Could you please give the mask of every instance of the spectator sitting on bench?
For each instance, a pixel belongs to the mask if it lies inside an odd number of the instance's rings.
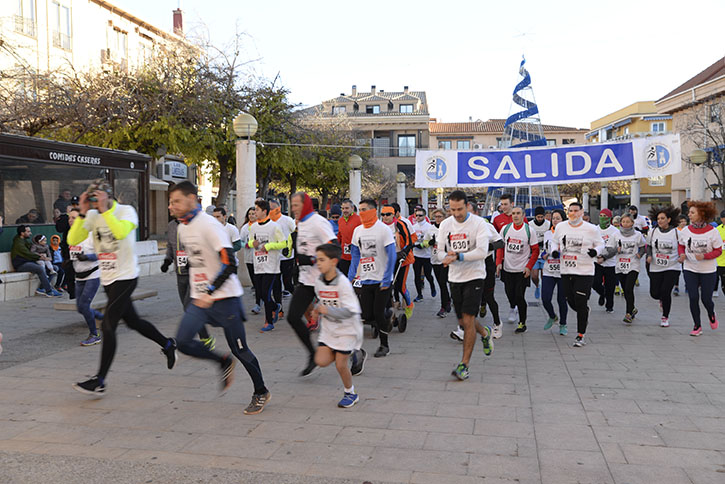
[[[52,255],[47,243],[47,239],[45,235],[39,234],[33,237],[33,241],[31,247],[31,252],[40,256],[40,259],[36,263],[43,267],[45,267],[47,275],[51,276],[57,274],[52,261]]]
[[[28,213],[18,218],[15,223],[18,224],[41,224],[45,222],[37,209],[34,208],[30,210],[29,209]]]
[[[17,228],[17,235],[13,238],[13,242],[11,252],[11,260],[13,266],[17,272],[29,272],[37,275],[40,281],[40,287],[36,290],[36,294],[43,295],[50,297],[60,297],[62,294],[54,290],[51,286],[45,271],[45,266],[41,267],[37,262],[42,258],[31,251],[31,241],[32,233],[30,228],[26,225],[19,225]]]

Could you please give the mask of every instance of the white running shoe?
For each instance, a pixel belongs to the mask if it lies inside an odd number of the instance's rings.
[[[464,332],[463,330],[459,325],[456,330],[450,332],[449,337],[460,342],[462,342],[464,338]]]
[[[494,339],[500,339],[502,336],[502,325],[500,324],[498,325],[493,325],[492,328],[492,335]]]
[[[515,308],[511,308],[509,314],[508,319],[508,323],[512,324],[518,321],[518,310]]]
[[[668,318],[663,316],[662,318],[661,316],[661,321],[660,326],[663,327],[669,327],[670,325]]]

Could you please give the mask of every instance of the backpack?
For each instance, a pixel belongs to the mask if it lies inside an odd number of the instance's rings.
[[[530,227],[528,223],[524,222],[523,225],[524,225],[527,236],[527,241],[530,240],[531,231]],[[504,228],[502,237],[505,241],[507,233],[510,227],[513,226],[513,223],[508,223]]]

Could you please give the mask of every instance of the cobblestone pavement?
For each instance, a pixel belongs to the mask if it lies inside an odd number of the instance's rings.
[[[496,341],[494,357],[484,360],[479,344],[474,352],[469,380],[461,383],[449,374],[460,359],[461,345],[448,337],[455,318],[436,318],[437,306],[426,289],[426,300],[418,304],[405,334],[392,333],[389,357],[369,360],[355,384],[362,401],[350,410],[335,407],[343,391],[334,368],[324,368],[305,380],[296,377],[306,358],[290,327],[282,320],[270,334],[259,334],[262,316],[251,316],[246,326],[250,346],[258,357],[273,398],[262,415],[244,416],[242,412],[252,394],[251,382],[239,364],[233,389],[219,397],[216,369],[209,364],[182,356],[175,370],[168,371],[156,345],[123,327],[119,329],[119,345],[104,399],[93,399],[73,391],[70,384],[96,372],[101,346],[86,348],[77,345],[88,334],[82,319],[73,312],[52,311],[52,299],[34,298],[0,304],[0,329],[5,335],[0,363],[0,482],[266,482],[283,483],[402,482],[425,483],[659,483],[725,483],[725,337],[723,329],[692,339],[687,297],[675,298],[670,328],[659,328],[659,306],[647,296],[648,280],[644,274],[637,295],[639,314],[631,328],[622,323],[624,300],[616,298],[614,315],[606,315],[594,298],[587,347],[572,348],[575,321],[570,316],[571,334],[565,337],[542,329],[546,317],[529,290],[529,332],[514,336],[514,325],[505,324],[503,339]],[[141,278],[139,286],[158,290],[160,296],[135,303],[140,313],[169,335],[174,334],[181,312],[172,275]],[[509,313],[502,287],[496,289],[503,319]],[[377,346],[366,331],[365,347],[371,354]],[[225,349],[221,334],[215,329],[219,349]],[[724,296],[715,303],[725,316]]]

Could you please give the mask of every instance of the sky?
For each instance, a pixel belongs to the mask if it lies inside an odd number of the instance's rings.
[[[361,91],[369,91],[371,84],[386,91],[402,91],[405,84],[413,91],[426,91],[431,117],[446,123],[507,117],[511,111],[512,89],[519,80],[518,66],[524,54],[543,124],[589,128],[591,122],[636,101],[657,100],[725,55],[725,46],[719,20],[725,16],[724,0],[598,1],[469,1],[465,0],[431,1],[366,0],[360,2],[317,0],[269,0],[256,2],[224,0],[182,0],[186,34],[209,36],[216,46],[228,45],[238,31],[244,33],[245,49],[255,76],[271,79],[278,75],[294,102],[308,107],[343,93],[350,94],[353,83]],[[110,0],[114,4],[160,28],[172,30],[172,11],[180,0]]]

